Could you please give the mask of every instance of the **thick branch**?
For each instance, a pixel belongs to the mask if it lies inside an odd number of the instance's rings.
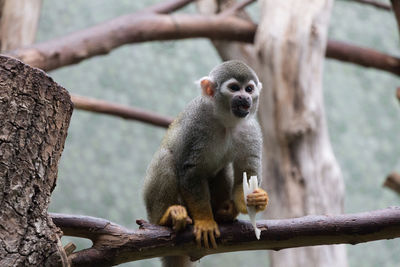
[[[147,111],[140,109],[122,105],[116,104],[101,100],[74,95],[72,95],[71,98],[74,105],[75,109],[79,109],[93,112],[111,115],[118,116],[127,119],[136,120],[147,123],[157,126],[164,127],[168,127],[171,122],[172,122],[172,118],[165,116],[160,115],[156,113]]]
[[[142,15],[126,15],[90,28],[56,39],[47,42],[39,43],[30,47],[9,52],[9,54],[20,59],[26,63],[47,71],[77,63],[85,59],[98,55],[107,54],[113,49],[125,44],[159,40],[169,40],[202,37],[218,40],[238,41],[252,43],[256,29],[256,25],[240,18],[220,16],[184,15],[173,15],[175,16],[151,14],[146,13]],[[400,59],[374,50],[355,46],[336,41],[328,41],[326,57],[353,63],[367,67],[372,67],[400,75]]]
[[[389,174],[384,183],[384,186],[387,187],[400,194],[400,174],[395,172]]]
[[[60,67],[78,63],[83,60],[94,56],[107,54],[113,49],[125,44],[159,40],[170,40],[187,38],[204,37],[215,39],[234,39],[246,42],[252,42],[254,37],[255,25],[234,17],[207,16],[195,15],[160,15],[148,13],[138,14],[126,15],[98,25],[73,33],[61,38],[37,44],[26,48],[16,50],[8,54],[20,59],[26,63],[44,70],[49,71]]]
[[[400,58],[392,56],[376,51],[372,49],[360,47],[354,45],[348,44],[342,42],[330,40],[327,45],[326,56],[330,58],[353,63],[366,67],[370,67],[378,69],[387,71],[400,76]]]
[[[220,225],[221,235],[218,241],[218,249],[200,249],[196,248],[191,228],[177,236],[170,228],[147,224],[143,221],[137,221],[141,226],[139,230],[130,230],[106,220],[91,217],[57,214],[51,214],[54,223],[63,230],[66,235],[90,238],[94,244],[92,248],[73,253],[70,258],[74,266],[108,266],[148,258],[172,255],[190,255],[194,260],[209,254],[237,251],[269,249],[276,250],[295,247],[334,244],[354,244],[383,239],[391,239],[400,237],[400,207],[393,207],[387,209],[355,214],[340,215],[310,216],[291,219],[258,221],[257,226],[262,229],[261,239],[257,241],[252,227],[248,222],[240,221],[230,224]]]
[[[377,8],[389,11],[391,11],[391,6],[384,3],[376,1],[370,0],[351,0],[359,3],[373,6]]]

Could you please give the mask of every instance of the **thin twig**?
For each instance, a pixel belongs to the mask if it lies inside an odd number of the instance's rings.
[[[400,101],[400,87],[398,87],[396,91],[396,95],[398,100]]]
[[[245,1],[237,2],[231,7],[225,10],[221,13],[218,15],[225,16],[230,16],[234,15],[238,12],[245,8],[247,6],[257,1],[258,0],[243,0]]]
[[[93,112],[117,116],[127,119],[135,120],[162,127],[168,127],[172,120],[171,118],[137,108],[116,104],[105,101],[76,95],[72,95],[71,98],[75,109],[79,109]]]
[[[385,10],[390,11],[392,10],[390,5],[376,1],[370,0],[351,0],[359,3],[373,6],[377,8]]]
[[[384,186],[391,189],[396,192],[400,194],[400,174],[395,172],[389,174],[386,179],[384,183]]]
[[[145,9],[140,12],[142,13],[149,12],[161,14],[167,14],[175,11],[182,8],[187,5],[197,0],[172,0],[170,1],[164,1],[162,2]]]

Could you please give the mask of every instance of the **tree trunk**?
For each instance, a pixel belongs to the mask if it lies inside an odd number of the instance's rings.
[[[263,183],[270,195],[270,205],[265,214],[271,218],[283,218],[296,217],[308,214],[337,214],[343,211],[344,186],[340,170],[333,154],[329,139],[324,111],[322,88],[322,80],[323,64],[327,39],[327,30],[333,0],[319,0],[305,1],[289,0],[285,1],[263,0],[261,10],[262,14],[255,40],[256,53],[258,57],[258,71],[264,86],[260,99],[260,121],[264,137],[264,150]],[[347,266],[345,250],[344,246],[320,246],[286,250],[279,252],[272,252],[271,257],[272,266]]]
[[[47,213],[50,196],[56,184],[58,162],[62,152],[72,111],[72,104],[68,92],[56,83],[42,71],[30,67],[14,59],[0,56],[0,266],[47,266],[68,265],[65,254],[60,241],[60,231],[53,223]]]
[[[32,44],[34,42],[39,18],[42,0],[1,0],[0,3],[1,18],[0,23],[0,29],[1,51],[13,50],[20,47]]]

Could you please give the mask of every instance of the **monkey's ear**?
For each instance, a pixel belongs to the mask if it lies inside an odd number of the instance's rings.
[[[209,77],[205,77],[200,80],[200,86],[202,90],[203,95],[213,97],[215,93],[215,84],[211,81]]]
[[[258,82],[258,87],[261,92],[262,87],[262,83],[260,82]]]

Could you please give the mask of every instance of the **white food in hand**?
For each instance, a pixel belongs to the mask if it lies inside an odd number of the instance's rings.
[[[247,208],[248,214],[250,218],[251,223],[254,227],[255,233],[257,239],[260,239],[260,235],[261,231],[260,229],[256,227],[256,208],[252,206],[247,206],[247,195],[248,195],[254,192],[258,187],[258,183],[257,176],[251,176],[249,182],[247,180],[247,174],[245,171],[243,174],[243,186],[244,198]]]

